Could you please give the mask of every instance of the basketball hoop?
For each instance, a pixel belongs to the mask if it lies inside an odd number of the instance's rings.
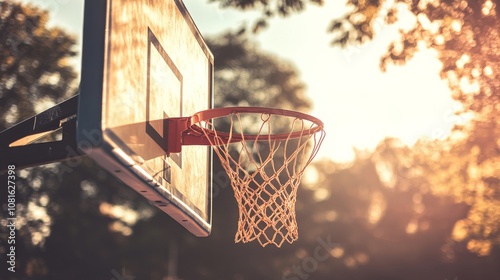
[[[202,111],[192,115],[189,128],[183,132],[183,145],[207,144],[213,147],[230,179],[239,210],[239,219],[235,242],[248,242],[256,240],[263,246],[271,244],[280,247],[284,241],[291,243],[298,239],[298,229],[295,216],[295,207],[297,190],[304,170],[316,155],[325,136],[323,121],[309,115],[294,111],[257,107],[230,107]],[[204,139],[199,138],[203,135]]]
[[[298,239],[298,230],[295,215],[295,207],[297,191],[304,170],[316,155],[325,136],[323,121],[309,115],[294,111],[259,107],[227,107],[201,111],[190,117],[170,118],[165,119],[169,137],[167,145],[168,153],[179,153],[184,145],[210,145],[216,153],[230,180],[239,209],[239,219],[235,242],[248,242],[256,240],[263,246],[271,244],[280,247],[284,241],[291,243]]]

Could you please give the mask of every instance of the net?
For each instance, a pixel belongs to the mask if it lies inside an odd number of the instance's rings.
[[[248,242],[256,240],[263,246],[271,244],[280,247],[285,241],[291,243],[298,239],[298,228],[295,215],[295,206],[297,198],[297,190],[304,170],[318,152],[325,135],[322,122],[310,116],[296,112],[291,111],[260,108],[255,112],[243,112],[241,107],[230,111],[225,116],[199,122],[200,129],[213,147],[230,179],[239,210],[238,228],[235,237],[235,242]]]

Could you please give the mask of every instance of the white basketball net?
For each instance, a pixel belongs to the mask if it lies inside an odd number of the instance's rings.
[[[233,113],[227,116],[230,122],[229,133],[229,139],[220,137],[212,122],[201,122],[200,125],[213,147],[230,179],[239,210],[239,216],[238,227],[235,238],[235,242],[248,242],[256,240],[263,246],[271,244],[279,247],[286,241],[291,243],[298,239],[298,229],[295,214],[295,207],[297,196],[297,190],[304,170],[317,153],[325,135],[323,128],[319,129],[316,124],[299,118],[289,117],[285,129],[294,132],[300,131],[300,137],[287,137],[281,140],[272,139],[272,134],[283,130],[284,123],[276,121],[283,117],[267,113],[260,114],[260,118],[251,119],[261,123],[254,127],[258,127],[257,138],[249,141],[242,131],[248,124],[243,124],[243,116],[249,113]],[[244,140],[234,143],[230,143],[232,138],[236,136]],[[209,138],[207,132],[213,133]],[[315,132],[310,131],[315,128]]]

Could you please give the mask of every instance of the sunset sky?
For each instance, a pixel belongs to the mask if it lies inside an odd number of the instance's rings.
[[[353,147],[360,149],[372,149],[384,138],[388,136],[396,137],[411,145],[420,137],[444,137],[459,119],[452,114],[459,106],[452,100],[446,83],[439,78],[440,63],[433,50],[424,50],[417,54],[413,60],[403,67],[391,66],[387,73],[382,73],[379,68],[380,57],[384,54],[389,44],[398,34],[398,27],[381,25],[376,28],[379,32],[374,41],[359,47],[352,47],[345,49],[335,48],[330,45],[333,36],[325,31],[333,17],[340,17],[346,10],[344,1],[326,1],[323,7],[309,6],[306,11],[286,18],[278,18],[271,21],[268,28],[253,37],[261,48],[295,64],[307,88],[307,93],[314,103],[312,114],[322,119],[326,125],[327,137],[320,151],[320,155],[339,161],[347,161],[353,158]],[[235,29],[245,23],[252,23],[259,14],[218,8],[218,4],[207,4],[206,1],[190,0],[184,2],[204,36],[214,35],[229,29]],[[401,27],[411,26],[413,18],[408,14],[402,14]]]
[[[411,145],[420,137],[440,138],[446,136],[454,124],[461,120],[452,114],[460,106],[452,100],[446,83],[439,78],[440,63],[432,50],[422,50],[405,66],[391,66],[385,74],[379,70],[379,61],[391,41],[398,36],[398,27],[381,25],[376,27],[377,33],[375,40],[362,46],[343,49],[331,47],[332,35],[325,32],[331,19],[341,16],[346,10],[343,1],[327,1],[323,7],[309,6],[304,12],[284,18],[273,19],[267,28],[258,34],[251,36],[262,50],[294,64],[299,72],[300,78],[306,84],[308,96],[313,100],[313,108],[311,114],[323,120],[326,126],[327,136],[318,158],[325,157],[342,162],[352,160],[354,155],[353,149],[372,149],[386,136],[396,137]],[[184,2],[201,32],[206,37],[214,36],[224,31],[237,29],[244,24],[251,24],[261,14],[257,12],[242,12],[230,9],[220,9],[217,4],[208,4],[208,1],[186,0]],[[81,25],[83,14],[83,0],[76,1],[30,1],[53,10],[53,24],[64,25],[71,33],[77,33]],[[413,22],[412,16],[403,13],[401,26],[410,26]]]

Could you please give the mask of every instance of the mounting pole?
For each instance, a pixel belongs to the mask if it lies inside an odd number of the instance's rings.
[[[68,99],[43,112],[21,122],[1,132],[0,133],[0,172],[7,170],[7,165],[15,165],[17,170],[18,169],[60,161],[85,155],[78,148],[76,140],[76,131],[78,99],[78,94]],[[62,140],[38,143],[32,143],[41,138],[54,133],[62,129]]]

